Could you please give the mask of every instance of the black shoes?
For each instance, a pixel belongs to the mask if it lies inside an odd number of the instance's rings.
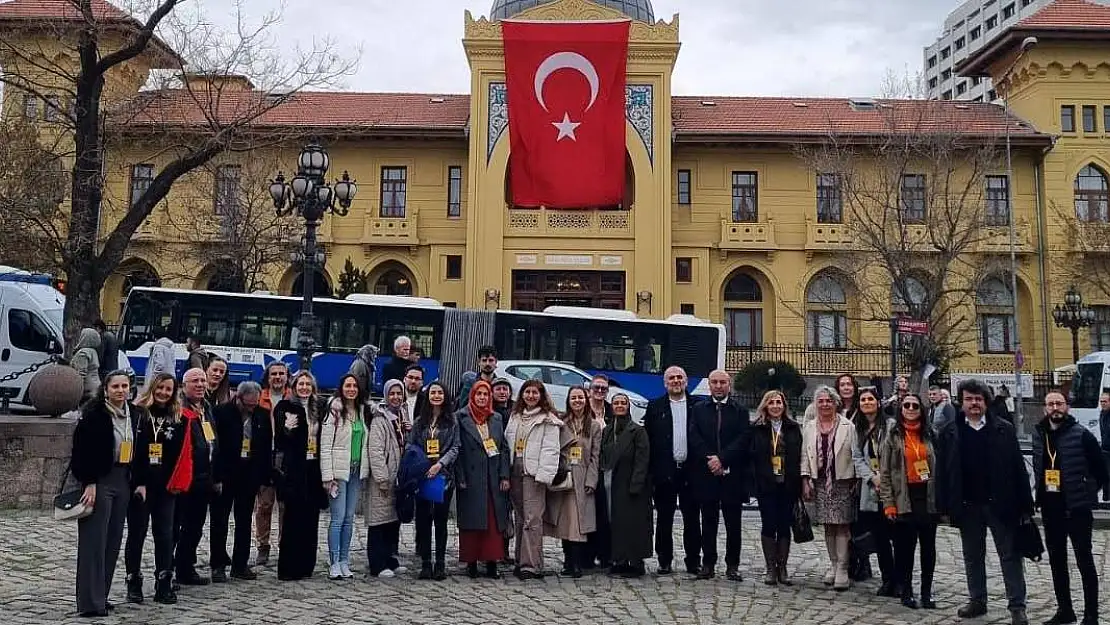
[[[883,581],[880,586],[876,594],[881,597],[898,598],[900,595],[895,587],[896,586],[893,582]]]
[[[126,601],[129,603],[141,604],[144,602],[143,587],[143,578],[141,574],[136,573],[126,575]]]
[[[701,580],[709,580],[715,578],[715,568],[707,566],[703,566],[696,574],[696,579]]]
[[[433,573],[432,564],[429,562],[423,562],[420,571],[417,578],[419,580],[429,580],[433,579]]]
[[[82,618],[101,618],[108,617],[109,613],[107,609],[102,609],[104,610],[99,610],[82,612],[78,615]]]
[[[477,579],[479,576],[478,567],[477,563],[469,563],[467,566],[467,575],[472,579]]]
[[[226,571],[223,567],[212,569],[211,576],[212,583],[216,584],[225,583],[229,581]]]
[[[975,602],[971,602],[957,611],[958,616],[963,619],[972,618],[976,618],[987,614],[987,606],[983,603]]]
[[[633,579],[643,577],[646,572],[643,562],[639,560],[639,562],[630,563],[624,566],[622,570],[621,577],[627,579]]]
[[[502,579],[502,576],[498,568],[498,564],[495,562],[486,562],[486,578],[497,580],[498,579]]]
[[[737,566],[728,566],[726,569],[726,578],[731,581],[738,582],[743,582],[743,576],[739,571]]]
[[[1044,625],[1069,625],[1077,623],[1078,619],[1074,611],[1068,611],[1058,610],[1052,618],[1044,622]]]
[[[902,593],[901,597],[901,601],[902,605],[910,609],[918,609],[918,605],[917,601],[912,592],[907,590]]]
[[[232,569],[230,576],[233,578],[246,581],[251,581],[256,580],[258,576],[249,567],[241,569]]]
[[[664,565],[661,564],[657,569],[657,575],[665,576],[673,574],[673,569],[670,564]]]
[[[521,570],[516,573],[517,578],[522,581],[526,581],[542,579],[543,577],[542,575],[532,571]]]
[[[170,605],[177,603],[177,597],[172,585],[172,576],[170,572],[166,571],[157,574],[155,585],[155,594],[153,599],[156,603]]]
[[[193,586],[201,586],[209,584],[210,582],[209,578],[200,576],[195,569],[191,568],[183,571],[179,571],[176,577],[177,581],[180,585]],[[226,582],[226,575],[224,580]]]

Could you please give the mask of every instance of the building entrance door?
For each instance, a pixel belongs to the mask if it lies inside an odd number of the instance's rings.
[[[547,271],[513,270],[512,308],[519,310],[540,311],[549,306],[572,306],[611,309],[625,309],[625,274],[620,271]]]

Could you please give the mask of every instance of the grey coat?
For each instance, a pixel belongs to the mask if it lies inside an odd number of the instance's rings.
[[[490,437],[496,442],[499,454],[492,457],[488,455],[483,444],[483,438],[468,409],[464,408],[455,413],[458,429],[459,451],[455,466],[457,520],[458,528],[463,531],[484,531],[488,529],[488,502],[492,499],[499,533],[506,534],[509,530],[509,493],[500,491],[500,481],[510,479],[509,449],[504,436],[504,423],[500,415],[496,412],[490,416],[487,422]]]
[[[99,370],[100,364],[98,351],[101,343],[101,338],[98,332],[92,328],[85,328],[80,332],[70,364],[82,378],[83,384],[83,399],[91,398],[98,392],[101,382]]]
[[[899,515],[912,514],[906,469],[905,452],[905,436],[900,427],[893,429],[889,432],[880,452],[880,470],[881,478],[880,493],[883,507],[895,507]],[[926,446],[930,475],[935,476],[938,467],[934,442],[930,436],[923,440]],[[937,514],[935,479],[930,479],[926,482],[927,488],[927,513]]]
[[[428,458],[433,463],[438,462],[442,468],[441,473],[445,475],[449,486],[454,484],[454,465],[459,455],[459,431],[457,419],[453,419],[450,424],[438,423],[436,438],[439,444],[439,458]],[[415,445],[426,451],[429,438],[429,428],[422,420],[418,420],[408,435],[407,444]]]
[[[872,480],[876,473],[873,469],[869,456],[865,452],[865,447],[869,440],[865,438],[857,438],[857,443],[853,448],[853,462],[857,476],[861,479],[859,509],[863,511],[881,511],[880,505],[879,490],[874,484]],[[894,427],[896,422],[892,419],[886,419],[886,427],[882,434],[875,442],[874,450],[877,462],[881,455],[881,450],[889,434]],[[866,418],[860,413],[856,418]]]

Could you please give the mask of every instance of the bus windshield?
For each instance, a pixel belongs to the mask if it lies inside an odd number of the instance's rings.
[[[1079,409],[1091,409],[1098,408],[1099,399],[1102,389],[1103,374],[1105,365],[1099,361],[1094,363],[1086,363],[1077,365],[1076,373],[1072,383],[1072,390],[1071,407]]]

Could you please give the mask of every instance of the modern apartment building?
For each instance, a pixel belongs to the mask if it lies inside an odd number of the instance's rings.
[[[1052,0],[966,0],[945,19],[942,35],[935,42],[924,49],[924,78],[928,99],[950,99],[990,102],[997,98],[989,78],[957,76],[954,68],[961,61],[993,40],[1008,28],[1027,16],[1050,4]]]

